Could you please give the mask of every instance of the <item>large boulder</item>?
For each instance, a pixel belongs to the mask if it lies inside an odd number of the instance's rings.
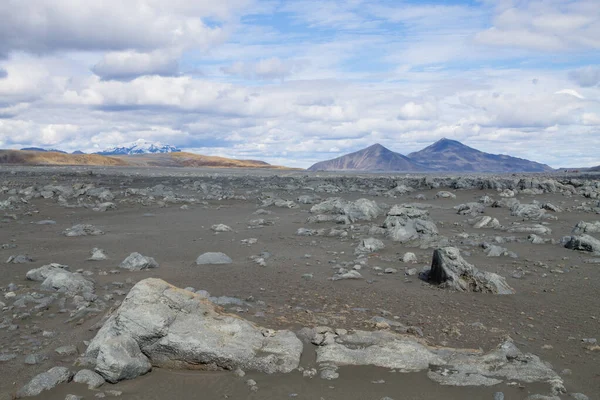
[[[94,290],[94,283],[77,273],[70,272],[68,266],[55,263],[52,263],[27,272],[26,277],[29,280],[42,282],[41,288],[45,290],[56,291],[66,293],[70,295],[81,293],[92,293]]]
[[[434,250],[431,269],[426,273],[425,278],[429,281],[442,287],[460,291],[482,292],[498,294],[513,294],[514,290],[507,284],[505,278],[494,273],[481,271],[461,257],[459,249],[452,247],[446,247]]]
[[[567,237],[563,239],[564,245],[565,248],[570,249],[583,251],[596,253],[600,253],[600,240],[586,234]]]
[[[579,235],[593,233],[600,233],[600,221],[594,222],[589,222],[581,221],[576,224],[576,225],[572,231],[573,236],[574,235]]]
[[[386,234],[390,239],[401,243],[405,243],[416,240],[430,240],[438,235],[438,230],[436,225],[429,217],[429,211],[408,205],[395,205],[388,213],[383,225],[386,230]]]
[[[55,272],[60,271],[69,271],[69,266],[56,263],[52,263],[35,269],[29,270],[26,275],[27,280],[36,281],[42,282],[50,275]]]
[[[347,201],[338,197],[333,197],[313,206],[310,211],[315,214],[337,214],[346,216],[350,223],[357,221],[364,220],[369,221],[378,217],[383,212],[376,202],[362,198],[355,201]]]
[[[159,267],[159,265],[154,258],[145,256],[137,252],[133,252],[125,259],[121,263],[118,267],[132,271],[138,271],[153,268]]]
[[[100,359],[108,354],[116,354],[114,349],[123,348],[127,354],[119,359],[120,366],[115,375],[123,379],[133,378],[135,374],[142,372],[143,359],[137,351],[134,342],[152,366],[181,369],[234,369],[255,370],[268,373],[286,373],[298,368],[303,347],[300,340],[290,331],[275,331],[262,328],[234,315],[224,314],[217,310],[216,306],[201,295],[175,287],[160,279],[149,278],[138,282],[131,290],[120,306],[99,331],[88,347],[86,357],[96,361],[96,370],[107,378],[107,362]],[[128,339],[115,339],[120,337]]]
[[[103,345],[99,348],[96,360],[96,372],[109,382],[114,383],[124,380],[133,379],[150,371],[152,367],[147,357],[141,351],[136,341],[125,333],[106,340]]]
[[[44,391],[52,389],[61,383],[69,382],[73,375],[66,367],[54,367],[47,371],[39,374],[33,378],[15,394],[17,398],[32,397],[38,395]]]
[[[546,211],[537,204],[525,204],[515,203],[511,208],[511,215],[522,218],[526,220],[538,220],[544,218]]]

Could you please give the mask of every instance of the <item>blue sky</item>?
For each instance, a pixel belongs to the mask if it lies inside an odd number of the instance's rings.
[[[219,1],[159,0],[84,2],[72,0],[37,0],[34,12],[25,2],[10,0],[0,3],[0,148],[39,146],[93,152],[141,138],[166,143],[203,154],[258,159],[278,164],[304,167],[378,142],[405,155],[446,136],[482,150],[532,159],[555,167],[600,165],[600,139],[600,10],[597,0],[368,1],[364,0],[223,0]]]

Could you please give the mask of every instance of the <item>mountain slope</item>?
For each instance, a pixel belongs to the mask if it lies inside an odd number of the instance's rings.
[[[95,154],[106,155],[123,155],[146,154],[166,153],[179,152],[182,150],[170,145],[164,145],[159,142],[150,142],[143,139],[138,139],[137,141],[121,146],[109,148]]]
[[[316,163],[308,169],[312,171],[317,171],[321,170],[325,171],[344,170],[371,171],[426,171],[428,168],[413,161],[401,154],[392,151],[379,144],[376,144],[361,150],[333,159]]]
[[[485,153],[465,145],[457,141],[444,138],[417,152],[410,153],[408,156],[412,161],[422,164],[437,171],[466,172],[549,172],[554,170],[547,165],[527,160],[506,155],[498,155]]]
[[[270,168],[283,169],[287,167],[274,166],[262,161],[252,160],[240,160],[221,157],[207,156],[183,152],[131,155],[106,156],[97,154],[81,154],[83,155],[50,152],[12,150],[0,150],[0,164],[41,165],[79,165],[155,167],[204,167],[227,168]]]

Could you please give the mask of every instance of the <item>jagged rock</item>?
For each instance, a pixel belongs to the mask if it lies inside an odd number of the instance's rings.
[[[7,259],[6,263],[19,264],[27,263],[35,261],[32,258],[26,255],[18,255],[16,256],[11,256]]]
[[[568,249],[578,250],[583,251],[596,253],[600,253],[600,240],[586,234],[574,236],[563,238],[564,247]]]
[[[95,248],[93,248],[91,252],[91,257],[87,260],[94,261],[100,261],[108,259],[103,249]]]
[[[229,232],[233,231],[232,228],[224,224],[216,224],[211,226],[211,230],[212,230],[215,232]]]
[[[17,398],[32,397],[38,395],[44,391],[52,389],[61,383],[69,382],[73,375],[66,367],[54,367],[49,370],[38,375],[33,378],[15,394]]]
[[[536,220],[542,219],[545,215],[546,211],[537,204],[525,204],[515,203],[511,208],[511,215],[525,219]]]
[[[90,224],[79,224],[67,229],[62,234],[68,237],[87,236],[97,236],[105,234],[103,231]]]
[[[561,378],[549,367],[535,355],[523,353],[510,341],[505,342],[495,350],[483,355],[482,351],[431,347],[421,340],[410,336],[406,336],[388,331],[369,332],[356,330],[350,333],[338,334],[329,334],[329,338],[317,347],[317,362],[323,370],[329,372],[326,377],[336,371],[338,367],[350,365],[359,366],[368,365],[398,370],[404,372],[428,371],[428,378],[445,385],[460,386],[488,386],[514,380],[528,383],[541,382],[550,384],[554,390],[564,391]]]
[[[140,361],[134,343],[153,366],[182,369],[233,369],[255,370],[268,373],[286,373],[298,368],[303,345],[291,331],[275,331],[264,329],[236,316],[218,312],[214,305],[203,297],[168,284],[162,280],[150,278],[138,282],[131,290],[119,308],[106,322],[89,345],[85,356],[108,367],[112,364],[101,361],[102,355],[112,351],[116,339],[126,337],[127,342],[118,346],[127,347],[129,354],[136,356],[122,364],[120,371],[125,371],[129,365],[136,367]],[[135,373],[125,377],[133,378]],[[115,358],[121,353],[115,352]]]
[[[56,263],[50,263],[52,264],[45,265],[41,267],[31,270],[26,273],[26,279],[33,281],[43,281],[51,274],[57,271],[69,271],[69,266]]]
[[[373,253],[386,247],[381,240],[373,238],[362,239],[359,245],[355,250],[355,254]]]
[[[503,247],[484,242],[482,245],[484,251],[488,257],[495,257],[506,256],[514,258],[517,258],[517,255],[513,252]]]
[[[472,215],[474,216],[485,212],[485,205],[481,203],[475,202],[468,202],[470,203],[461,204],[455,207],[454,207],[459,215]]]
[[[87,369],[83,369],[76,373],[73,378],[73,382],[84,384],[87,384],[89,389],[95,389],[101,386],[105,383],[105,379],[97,373],[91,370]]]
[[[41,287],[43,290],[56,291],[72,295],[80,293],[93,293],[94,289],[94,283],[81,275],[76,273],[72,273],[63,269],[58,269],[48,275],[46,279],[42,282]]]
[[[122,261],[119,267],[125,269],[132,271],[139,271],[147,269],[160,267],[154,258],[141,255],[140,253],[134,252]]]
[[[230,264],[233,262],[231,258],[225,254],[221,252],[208,252],[199,256],[196,260],[196,265],[209,265]]]
[[[117,207],[114,203],[110,202],[105,202],[97,205],[93,210],[96,211],[100,212],[104,212],[110,209],[116,209]]]
[[[551,229],[544,225],[538,224],[516,224],[507,228],[506,231],[509,233],[533,233],[539,235],[548,235],[552,233]]]
[[[350,223],[357,221],[364,220],[369,221],[378,217],[383,212],[376,202],[362,198],[355,201],[347,201],[338,197],[330,198],[320,203],[313,206],[310,211],[314,214],[338,214],[347,216]]]
[[[313,204],[321,200],[320,197],[311,195],[302,195],[297,198],[297,202],[301,204]]]
[[[395,205],[388,213],[383,225],[387,230],[387,236],[394,241],[404,243],[415,240],[422,239],[430,239],[438,234],[437,228],[434,222],[429,219],[429,212],[425,210],[408,205]]]
[[[500,222],[495,218],[493,218],[489,216],[479,216],[472,220],[469,220],[469,223],[471,223],[475,229],[487,228],[496,229],[500,228],[501,226]]]
[[[403,255],[402,260],[405,263],[416,263],[418,262],[417,258],[415,254],[411,252],[408,252]]]
[[[152,365],[148,359],[141,351],[137,342],[133,338],[128,335],[123,333],[106,339],[98,349],[95,370],[100,375],[107,381],[111,383],[115,383],[124,380],[133,379],[148,372],[152,369]]]
[[[498,294],[513,294],[514,290],[507,284],[504,278],[494,273],[480,271],[461,257],[459,249],[451,247],[446,247],[434,250],[431,269],[424,276],[427,280],[442,287],[460,291],[484,292]]]
[[[594,233],[600,233],[600,221],[595,222],[591,222],[579,221],[573,229],[572,232],[573,235],[578,235]]]
[[[560,207],[558,207],[551,203],[543,203],[541,207],[546,210],[558,213],[563,211],[562,210]]]

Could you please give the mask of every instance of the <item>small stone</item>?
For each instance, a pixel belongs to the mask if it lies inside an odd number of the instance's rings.
[[[68,355],[73,355],[78,354],[78,351],[76,346],[72,345],[65,345],[67,346],[63,346],[56,349],[55,350],[56,353],[63,356]]]

